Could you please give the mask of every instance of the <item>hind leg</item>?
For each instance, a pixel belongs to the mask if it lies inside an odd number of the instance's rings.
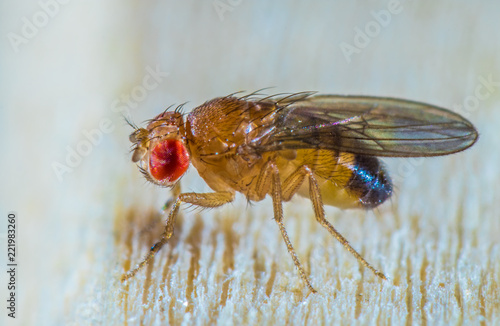
[[[303,183],[306,177],[309,179],[309,196],[312,202],[316,220],[334,236],[361,264],[372,271],[377,276],[385,280],[387,279],[385,275],[377,270],[368,263],[349,243],[326,219],[325,216],[322,199],[320,190],[314,174],[308,166],[302,166],[288,177],[283,184],[283,199],[286,201],[292,197]]]

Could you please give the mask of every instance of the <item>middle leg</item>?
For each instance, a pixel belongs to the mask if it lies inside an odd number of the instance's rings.
[[[288,250],[301,277],[311,292],[315,293],[317,292],[312,286],[298,258],[286,231],[283,221],[282,195],[281,182],[279,172],[279,170],[274,162],[269,160],[263,168],[257,184],[257,193],[264,197],[270,191],[273,203],[274,218],[277,223]]]

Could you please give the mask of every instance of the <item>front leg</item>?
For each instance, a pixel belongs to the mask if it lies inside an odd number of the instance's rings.
[[[178,196],[173,205],[166,221],[165,229],[159,241],[152,246],[148,254],[136,267],[136,268],[122,275],[121,280],[124,281],[132,277],[145,266],[148,264],[155,255],[171,237],[173,235],[175,220],[178,213],[181,202],[188,203],[196,206],[208,208],[217,207],[233,201],[234,197],[234,194],[230,192],[217,192],[213,193],[185,193],[178,195]]]

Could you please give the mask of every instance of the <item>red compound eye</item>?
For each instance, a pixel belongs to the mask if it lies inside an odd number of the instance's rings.
[[[151,175],[157,180],[162,182],[173,183],[177,181],[186,171],[189,165],[189,155],[184,145],[180,140],[174,139],[169,139],[161,142],[152,150],[149,163]]]

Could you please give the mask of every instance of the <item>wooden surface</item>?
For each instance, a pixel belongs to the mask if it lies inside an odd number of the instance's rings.
[[[355,43],[357,28],[375,25],[374,11],[389,10],[387,1],[354,2],[224,1],[72,2],[60,6],[58,13],[16,52],[5,37],[2,42],[1,107],[2,141],[3,145],[1,211],[15,210],[19,216],[19,318],[14,322],[7,318],[3,324],[80,325],[188,325],[383,324],[432,325],[465,324],[500,325],[499,173],[500,73],[499,4],[492,1],[402,2],[394,14],[348,62],[340,46]],[[249,206],[241,195],[234,204],[215,210],[182,210],[173,239],[163,248],[152,265],[125,284],[118,281],[121,274],[140,261],[162,231],[158,213],[169,192],[147,184],[130,160],[127,126],[117,108],[126,106],[135,123],[151,118],[169,105],[187,102],[187,111],[211,98],[242,90],[252,91],[272,85],[271,93],[311,90],[333,94],[358,94],[399,97],[427,102],[456,110],[463,102],[470,107],[461,110],[481,132],[479,142],[468,151],[440,159],[385,160],[396,187],[392,200],[373,212],[327,208],[328,219],[370,263],[390,277],[385,283],[364,268],[314,220],[310,202],[300,197],[285,205],[285,224],[297,252],[318,294],[309,294],[291,260],[273,219],[270,199]],[[2,4],[0,26],[5,36],[10,32],[22,33],[23,16],[30,19],[42,9],[36,1],[12,5]],[[54,162],[65,162],[70,148],[76,150],[108,118],[114,130],[103,132],[78,163],[59,179],[53,169]],[[192,167],[183,181],[183,191],[209,191]],[[155,68],[162,73],[142,96],[138,89]],[[494,80],[478,96],[475,89],[487,79]],[[1,289],[7,281],[2,274]]]

